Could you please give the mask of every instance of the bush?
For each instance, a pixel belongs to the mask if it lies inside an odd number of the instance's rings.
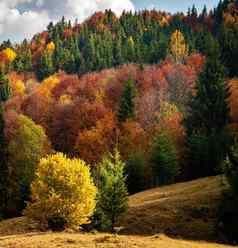
[[[95,199],[97,190],[91,178],[90,171],[85,162],[79,159],[70,159],[65,157],[62,153],[59,153],[48,157],[41,160],[37,169],[36,178],[32,184],[31,191],[32,189],[32,202],[29,203],[24,213],[25,215],[38,221],[46,227],[53,226],[54,229],[61,228],[61,226],[57,227],[57,222],[64,227],[77,228],[81,225],[88,223],[94,211],[96,203]]]
[[[155,138],[150,154],[150,161],[155,179],[155,185],[164,185],[169,184],[174,182],[175,178],[179,173],[179,168],[177,158],[177,154],[175,146],[171,140],[169,135],[166,132],[160,131]]]

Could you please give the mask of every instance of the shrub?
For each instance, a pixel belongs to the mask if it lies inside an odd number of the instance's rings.
[[[24,212],[26,216],[37,220],[45,226],[52,226],[52,222],[55,229],[56,228],[55,223],[61,223],[64,227],[77,228],[81,225],[89,222],[89,219],[92,215],[94,211],[96,203],[95,199],[97,190],[92,180],[89,168],[85,163],[85,162],[79,159],[71,159],[67,158],[61,153],[57,153],[57,154],[49,156],[41,160],[37,169],[36,178],[32,184],[32,202],[28,203],[27,209]]]

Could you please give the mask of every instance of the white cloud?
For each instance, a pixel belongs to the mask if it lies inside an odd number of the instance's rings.
[[[38,12],[29,10],[23,11],[22,13],[15,7],[19,4],[25,2],[29,2],[32,0],[15,0],[13,1],[3,0],[0,4],[0,10],[1,8],[0,17],[0,40],[12,39],[12,41],[19,41],[25,38],[29,39],[37,32],[44,29],[47,24],[49,23],[50,19],[47,12],[43,11]]]
[[[1,3],[5,5],[10,8],[13,8],[19,4],[25,3],[29,3],[35,0],[1,0]]]
[[[2,32],[0,32],[0,36],[2,36],[6,39],[10,38],[10,39],[14,41],[18,41],[23,39],[25,38],[30,39],[35,33],[44,29],[49,22],[50,20],[47,13],[45,12],[41,12],[39,13],[31,11],[26,11],[21,14],[20,13],[17,9],[12,9],[7,13],[9,13],[7,17],[4,21],[3,24],[0,24]]]
[[[83,21],[83,20],[91,15],[95,12],[98,11],[102,11],[106,9],[112,9],[119,17],[123,11],[124,10],[130,10],[134,11],[134,6],[130,0],[113,0],[115,1],[109,0],[93,0],[89,1],[81,0],[67,0],[66,6],[68,11],[69,11],[69,15],[73,16],[78,18],[79,21]]]
[[[134,6],[131,0],[0,0],[0,41],[9,38],[14,41],[18,41],[27,38],[31,38],[34,33],[42,31],[50,21],[55,21],[60,19],[64,15],[68,19],[75,20],[76,17],[81,22],[97,11],[102,11],[106,9],[112,9],[118,16],[125,10],[135,10]]]

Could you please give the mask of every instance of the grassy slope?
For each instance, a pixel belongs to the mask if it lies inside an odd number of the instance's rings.
[[[221,177],[213,177],[198,180],[155,189],[143,192],[130,197],[129,208],[128,212],[122,221],[124,236],[114,236],[107,234],[54,233],[40,233],[37,229],[35,223],[30,222],[25,218],[21,218],[0,222],[0,247],[13,248],[39,248],[71,247],[89,248],[128,248],[132,247],[145,248],[145,247],[152,248],[156,247],[165,248],[209,248],[230,247],[211,243],[188,241],[184,241],[184,239],[208,240],[213,241],[217,239],[217,235],[214,230],[214,225],[216,221],[216,206],[219,201],[223,186]],[[169,238],[164,235],[151,235],[160,232],[177,236],[176,239]],[[135,234],[141,234],[137,237]]]
[[[220,176],[216,177],[211,177],[197,180],[154,189],[137,194],[131,197],[129,202],[130,208],[122,223],[124,227],[123,233],[138,234],[145,234],[166,233],[167,235],[178,236],[186,239],[205,240],[217,240],[218,238],[215,230],[217,211],[222,192],[225,187],[225,182],[223,177]]]

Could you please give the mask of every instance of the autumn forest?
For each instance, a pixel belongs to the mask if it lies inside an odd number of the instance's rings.
[[[64,17],[57,23],[49,23],[47,29],[35,35],[32,39],[17,43],[8,40],[0,43],[0,219],[6,219],[25,215],[40,222],[42,228],[59,229],[67,227],[115,231],[115,227],[119,222],[118,217],[127,210],[129,196],[142,191],[175,183],[223,174],[229,185],[229,189],[225,192],[218,218],[223,225],[223,232],[229,242],[238,242],[237,224],[238,216],[238,34],[238,2],[234,0],[222,0],[213,11],[205,8],[200,12],[194,6],[185,13],[172,14],[155,10],[146,10],[135,12],[124,12],[119,18],[110,10],[96,13],[82,23],[68,21]]]

